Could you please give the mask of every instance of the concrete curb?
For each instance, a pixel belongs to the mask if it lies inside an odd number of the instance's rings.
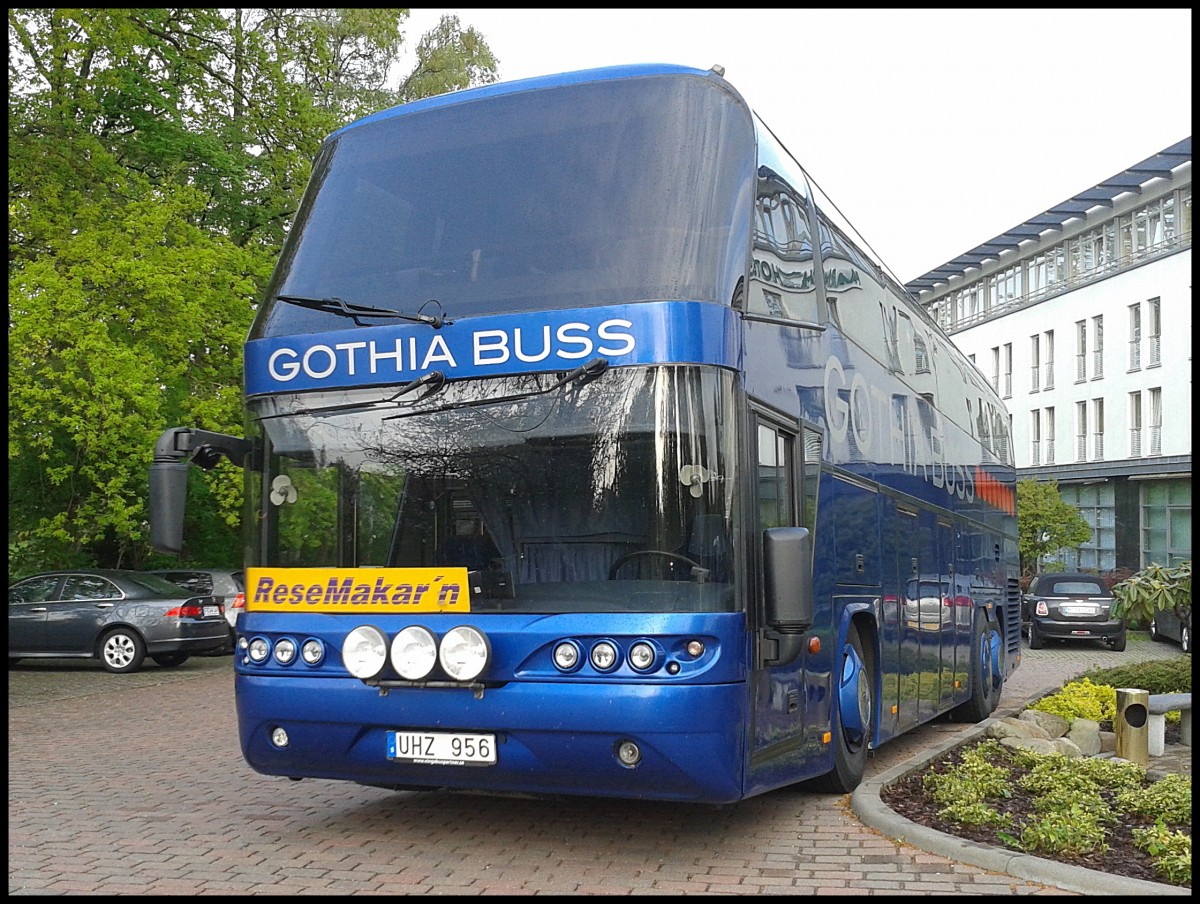
[[[851,811],[864,824],[894,839],[931,853],[1018,878],[1084,894],[1109,895],[1169,895],[1192,896],[1192,889],[1105,873],[959,838],[914,822],[899,814],[882,802],[881,793],[886,787],[927,766],[952,749],[980,738],[992,722],[1009,715],[1014,715],[1025,707],[1023,703],[1011,711],[966,728],[936,748],[924,752],[873,778],[864,780],[851,795]],[[1055,687],[1029,699],[1038,699],[1060,689]]]

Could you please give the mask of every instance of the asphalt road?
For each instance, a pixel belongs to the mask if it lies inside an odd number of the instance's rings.
[[[725,807],[594,799],[542,800],[433,792],[392,792],[323,780],[292,781],[258,775],[242,760],[236,736],[231,658],[193,658],[175,670],[149,665],[133,675],[110,675],[99,664],[62,660],[24,661],[9,671],[9,738],[8,887],[10,894],[952,894],[1065,894],[1069,891],[955,861],[896,841],[863,824],[850,810],[850,797],[785,789]],[[1001,710],[1036,697],[1091,667],[1182,655],[1176,645],[1155,644],[1139,633],[1122,654],[1082,641],[1029,651],[1001,700]],[[868,764],[868,779],[944,742],[963,725],[927,725],[880,748]]]

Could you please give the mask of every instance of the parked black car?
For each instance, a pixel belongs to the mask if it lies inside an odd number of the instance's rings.
[[[245,609],[245,576],[243,570],[219,569],[179,569],[155,569],[147,573],[158,575],[195,595],[213,595],[221,598],[225,608],[225,614],[228,625],[228,643],[217,652],[222,653],[232,653],[236,642],[236,625],[239,614]]]
[[[1190,635],[1191,621],[1190,609],[1185,618],[1181,619],[1174,610],[1162,610],[1156,613],[1150,624],[1150,634],[1152,639],[1156,641],[1163,641],[1172,640],[1180,643],[1183,653],[1191,653]]]
[[[23,658],[98,658],[109,672],[124,673],[137,671],[148,654],[160,667],[178,667],[192,655],[218,650],[227,642],[228,629],[221,600],[210,595],[193,595],[158,576],[130,570],[91,569],[48,572],[28,577],[9,587],[8,637],[10,666]]]
[[[1115,599],[1101,578],[1090,574],[1054,572],[1035,575],[1022,599],[1022,629],[1028,636],[1031,650],[1042,648],[1046,640],[1081,639],[1101,639],[1113,650],[1122,651],[1126,648],[1127,634],[1125,621],[1110,616]]]

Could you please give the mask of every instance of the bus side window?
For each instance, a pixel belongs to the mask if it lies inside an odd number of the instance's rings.
[[[758,426],[758,461],[757,472],[758,526],[760,531],[774,527],[797,525],[793,476],[793,437],[768,424],[760,422]]]

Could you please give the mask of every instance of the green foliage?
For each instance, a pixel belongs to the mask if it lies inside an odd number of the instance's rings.
[[[145,534],[147,471],[157,436],[173,425],[241,433],[242,345],[324,136],[353,118],[405,100],[496,80],[496,63],[483,38],[448,16],[417,45],[413,72],[396,91],[387,83],[404,41],[405,9],[26,8],[9,10],[9,578],[69,564],[146,568],[152,561]],[[205,565],[241,564],[242,473],[224,464],[189,476],[187,555]]]
[[[1072,721],[1077,718],[1084,718],[1099,722],[1111,722],[1116,714],[1116,695],[1115,688],[1107,685],[1094,684],[1086,677],[1080,680],[1067,683],[1060,691],[1039,700],[1028,708],[1058,715]]]
[[[1102,822],[1095,810],[1076,802],[1059,809],[1044,813],[1041,817],[1031,821],[1022,828],[1020,835],[1022,849],[1029,853],[1074,856],[1095,851],[1105,852],[1108,848],[1104,840],[1105,832]]]
[[[1138,688],[1147,690],[1151,694],[1174,693],[1187,693],[1192,691],[1192,665],[1190,657],[1182,655],[1173,658],[1157,660],[1105,669],[1091,669],[1082,678],[1098,685],[1107,685],[1113,688]]]
[[[1190,776],[1172,774],[1158,781],[1148,788],[1135,785],[1119,791],[1116,802],[1122,811],[1166,820],[1176,824],[1190,824],[1192,820],[1192,784]]]
[[[1160,818],[1153,827],[1132,829],[1132,833],[1136,845],[1151,855],[1157,872],[1173,885],[1191,885],[1191,836],[1182,832],[1168,830]]]
[[[1191,600],[1191,560],[1185,560],[1168,567],[1154,563],[1128,578],[1111,587],[1116,600],[1112,611],[1116,616],[1145,623],[1150,621],[1156,612],[1164,610],[1173,610],[1181,619],[1190,616]]]
[[[1017,486],[1018,548],[1023,572],[1032,571],[1042,558],[1060,549],[1074,548],[1092,538],[1092,528],[1075,507],[1063,500],[1054,481],[1018,480]]]

